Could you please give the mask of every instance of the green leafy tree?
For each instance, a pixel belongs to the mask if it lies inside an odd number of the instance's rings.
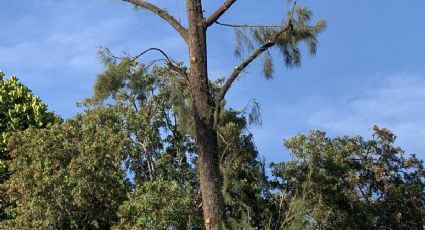
[[[118,116],[123,120],[123,128],[126,132],[130,143],[124,163],[128,173],[133,177],[132,184],[133,190],[127,196],[129,200],[121,205],[119,212],[120,221],[114,228],[121,229],[139,229],[143,228],[158,229],[169,229],[200,228],[200,217],[199,184],[196,177],[195,165],[193,161],[194,144],[192,139],[185,133],[190,132],[190,128],[176,123],[178,111],[185,109],[185,103],[179,101],[180,94],[184,93],[174,81],[175,75],[166,69],[154,66],[150,68],[131,59],[122,60],[118,63],[101,54],[102,59],[108,67],[106,71],[99,75],[96,82],[94,100],[88,99],[82,105],[90,107],[102,107],[101,103],[109,98],[112,103],[111,107],[115,108]]]
[[[0,70],[0,222],[7,218],[4,209],[8,205],[4,193],[5,191],[3,185],[10,176],[10,171],[8,170],[10,157],[6,146],[9,138],[14,132],[24,130],[30,127],[37,128],[44,128],[50,124],[60,120],[59,118],[52,113],[47,111],[47,106],[37,97],[33,95],[31,91],[25,86],[14,76],[8,79],[4,79],[4,74]]]
[[[174,102],[179,100],[181,92],[179,86],[174,83],[175,74],[170,73],[167,69],[156,67],[149,69],[144,65],[129,59],[116,63],[110,60],[104,59],[108,69],[103,73],[99,75],[95,87],[94,101],[88,99],[86,106],[99,106],[105,99],[112,98],[113,107],[117,110],[117,115],[123,119],[123,128],[127,131],[128,137],[131,141],[131,147],[129,155],[126,161],[126,166],[134,175],[134,180],[136,185],[146,181],[152,180],[158,176],[168,179],[184,180],[186,176],[193,177],[184,173],[191,173],[186,154],[194,152],[194,145],[192,139],[186,134],[186,130],[190,129],[176,122],[179,110],[184,110],[186,106],[184,102]],[[169,168],[162,162],[170,160]],[[181,164],[179,165],[171,162],[175,160]],[[175,171],[176,165],[181,172]],[[163,173],[169,169],[171,173]],[[168,158],[168,154],[174,157]],[[181,178],[177,179],[180,173]]]
[[[202,203],[197,173],[197,152],[194,141],[193,118],[190,113],[190,105],[187,101],[187,91],[174,72],[155,66],[147,66],[129,58],[124,59],[119,62],[107,55],[103,49],[100,54],[107,67],[106,71],[99,75],[95,87],[94,101],[86,101],[86,106],[99,106],[99,103],[109,98],[124,120],[125,128],[132,143],[129,156],[126,161],[129,171],[134,177],[135,190],[129,194],[129,199],[120,210],[121,223],[117,228],[152,228],[156,229],[171,228],[177,229],[186,228],[201,228],[200,220]],[[261,193],[265,191],[267,186],[265,179],[263,164],[258,159],[258,155],[251,136],[246,128],[248,124],[258,120],[259,107],[253,106],[253,112],[222,111],[220,127],[220,163],[226,186],[222,188],[226,198],[226,209],[229,216],[228,220],[230,226],[259,226],[261,222]],[[218,92],[221,81],[211,83],[212,95]]]
[[[193,138],[196,143],[200,186],[205,228],[210,229],[221,229],[223,225],[223,216],[225,212],[224,200],[221,193],[222,187],[221,175],[219,163],[219,142],[217,136],[218,125],[224,98],[231,87],[242,71],[246,69],[248,65],[258,58],[263,56],[264,72],[268,79],[272,76],[273,66],[269,50],[274,46],[282,53],[285,65],[291,67],[299,65],[301,53],[298,47],[299,42],[307,42],[309,54],[315,54],[317,41],[316,37],[325,27],[325,22],[322,20],[315,24],[310,24],[311,11],[297,5],[288,10],[288,17],[284,19],[281,26],[250,26],[226,24],[220,23],[219,19],[233,7],[237,0],[227,0],[207,17],[201,0],[186,0],[187,27],[178,21],[163,8],[144,0],[123,0],[139,8],[145,9],[159,16],[177,32],[185,42],[189,51],[187,69],[170,59],[165,52],[157,48],[150,48],[132,58],[134,60],[149,51],[159,51],[164,57],[168,69],[176,73],[178,77],[175,82],[183,82],[184,92],[186,92],[185,99],[189,105],[194,134]],[[214,26],[227,26],[239,28],[251,28],[238,31],[238,55],[243,50],[247,51],[246,57],[231,72],[224,82],[217,94],[212,94],[210,82],[208,75],[207,30]]]
[[[223,195],[225,203],[225,217],[229,229],[249,229],[264,228],[265,220],[264,212],[266,208],[266,203],[264,197],[268,192],[268,188],[267,179],[265,175],[265,166],[262,160],[259,159],[258,152],[254,144],[253,137],[247,129],[249,125],[249,116],[260,116],[256,113],[259,109],[254,102],[253,110],[246,115],[247,111],[236,111],[230,110],[222,112],[218,130],[219,140],[220,166],[223,177]]]
[[[11,160],[10,168],[13,176],[5,183],[7,190],[7,196],[17,205],[9,210],[16,218],[3,222],[0,226],[4,229],[108,229],[118,220],[117,213],[118,208],[126,198],[126,194],[130,188],[122,162],[127,153],[128,139],[122,130],[120,121],[113,109],[108,107],[87,111],[84,115],[79,115],[61,124],[56,124],[47,129],[38,129],[31,128],[11,136],[8,146],[10,150]]]
[[[11,218],[0,223],[0,229],[204,229],[202,196],[199,178],[199,150],[196,146],[191,103],[187,99],[188,92],[184,82],[179,81],[178,74],[167,67],[147,66],[131,58],[119,60],[108,55],[102,55],[108,70],[98,76],[94,98],[80,103],[87,108],[84,113],[62,123],[57,122],[45,129],[30,125],[25,131],[15,132],[8,136],[8,161],[10,177],[2,186],[6,198],[11,203],[5,211]],[[253,101],[244,110],[225,109],[223,100],[217,128],[219,163],[223,186],[221,192],[224,199],[224,227],[232,229],[415,229],[423,226],[425,216],[424,207],[425,174],[422,162],[413,155],[406,158],[402,149],[393,146],[396,137],[388,130],[374,127],[373,140],[364,140],[360,137],[343,137],[329,138],[322,132],[314,131],[309,135],[300,135],[286,140],[284,145],[291,150],[293,157],[291,161],[271,165],[274,181],[266,180],[264,162],[259,159],[252,136],[247,128],[253,124],[260,124],[259,106]],[[218,95],[224,82],[220,79],[209,83],[210,95]],[[101,105],[106,100],[109,104]]]
[[[422,229],[425,218],[425,174],[422,161],[417,159],[415,155],[405,156],[401,148],[393,146],[396,136],[388,130],[374,126],[372,140],[364,140],[360,137],[343,137],[329,138],[322,132],[314,131],[309,135],[300,135],[286,140],[284,145],[291,150],[293,157],[292,161],[272,165],[273,173],[277,179],[275,183],[280,191],[279,196],[284,208],[289,209],[293,200],[302,201],[300,215],[303,223],[312,225],[319,229]]]
[[[167,181],[160,178],[155,180],[146,182],[139,186],[133,192],[129,194],[129,200],[123,203],[119,210],[120,222],[116,229],[202,229],[202,217],[200,214],[199,200],[194,189],[189,186],[183,186],[175,181]]]

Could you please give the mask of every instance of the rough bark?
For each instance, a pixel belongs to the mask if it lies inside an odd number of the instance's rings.
[[[203,206],[204,217],[204,221],[206,229],[221,229],[223,218],[223,212],[224,206],[221,191],[221,177],[219,169],[218,154],[218,145],[216,133],[213,126],[214,122],[213,116],[214,104],[209,92],[208,84],[207,63],[207,50],[206,35],[207,25],[203,16],[201,0],[186,0],[187,13],[189,25],[188,32],[188,43],[190,62],[189,82],[192,102],[193,104],[197,146],[199,155],[198,158],[199,175]]]

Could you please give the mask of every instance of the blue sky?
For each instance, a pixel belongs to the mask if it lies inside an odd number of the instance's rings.
[[[279,55],[275,55],[276,72],[273,80],[265,80],[260,70],[260,62],[254,62],[235,84],[226,98],[232,108],[243,108],[250,99],[255,99],[262,105],[263,125],[260,129],[252,128],[260,152],[270,161],[288,160],[288,153],[282,146],[282,139],[314,129],[326,131],[330,135],[361,135],[369,138],[374,124],[391,129],[398,137],[398,144],[409,153],[415,153],[425,159],[425,44],[425,32],[422,15],[425,5],[423,0],[398,1],[394,0],[359,1],[350,0],[324,0],[320,1],[300,0],[301,4],[309,7],[315,12],[315,19],[323,18],[328,21],[328,28],[319,37],[320,42],[317,57],[303,56],[302,68],[289,70],[281,64]],[[7,75],[16,75],[49,105],[50,109],[65,117],[70,117],[78,111],[74,103],[92,94],[92,87],[97,74],[103,69],[97,58],[96,51],[98,46],[106,46],[116,53],[124,51],[134,54],[149,47],[160,47],[177,60],[187,60],[187,49],[174,31],[157,17],[146,11],[135,10],[129,5],[118,0],[0,0],[0,68]],[[220,21],[230,23],[278,24],[288,8],[287,0],[239,0]],[[215,26],[208,31],[210,77],[227,76],[238,61],[233,54],[235,43],[232,29]],[[185,23],[184,0],[156,0],[152,2],[168,10]],[[204,1],[205,13],[210,14],[222,1]]]

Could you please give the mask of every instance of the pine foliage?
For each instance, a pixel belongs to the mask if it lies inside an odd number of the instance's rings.
[[[289,68],[296,67],[301,64],[301,53],[299,43],[305,43],[308,52],[311,56],[316,54],[318,42],[317,35],[325,29],[326,25],[326,20],[320,20],[313,25],[309,24],[312,18],[312,12],[307,8],[296,5],[293,10],[288,12],[288,17],[282,21],[282,26],[255,26],[243,25],[235,27],[236,43],[235,55],[240,58],[245,58],[245,55],[255,50],[257,46],[260,46],[270,41],[273,35],[278,34],[275,47],[282,56],[285,66]],[[273,77],[273,64],[270,51],[268,51],[263,53],[263,72],[267,80]],[[282,33],[279,33],[288,26],[291,27]]]

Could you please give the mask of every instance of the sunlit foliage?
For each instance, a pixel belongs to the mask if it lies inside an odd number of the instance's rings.
[[[38,97],[34,96],[30,90],[20,82],[15,76],[5,79],[3,72],[0,71],[0,222],[5,219],[8,218],[4,212],[4,210],[8,203],[4,194],[5,190],[3,184],[10,176],[10,171],[8,170],[10,157],[6,146],[9,138],[14,132],[27,129],[28,127],[39,128],[43,128],[54,122],[61,120],[52,113],[47,111],[47,107]]]

